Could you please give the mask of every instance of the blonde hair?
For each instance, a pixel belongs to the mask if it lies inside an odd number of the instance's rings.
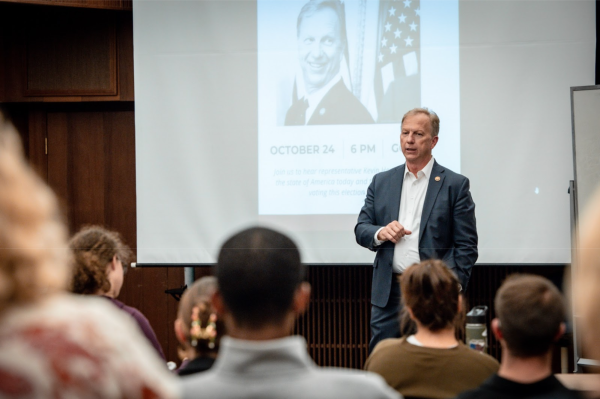
[[[206,339],[198,339],[194,347],[191,343],[192,339],[190,335],[190,331],[192,323],[192,315],[197,307],[197,312],[198,320],[202,326],[207,326],[212,315],[216,313],[211,303],[212,295],[216,292],[218,285],[216,277],[212,276],[205,276],[193,283],[184,293],[180,301],[178,311],[178,319],[180,319],[185,329],[184,333],[188,342],[194,348],[196,355],[203,355],[209,352],[218,350],[220,339],[224,333],[224,324],[219,320],[215,321],[217,332],[214,342],[214,346],[210,347],[210,340]]]
[[[13,127],[0,114],[0,313],[14,305],[35,301],[65,288],[70,276],[70,262],[67,244],[67,231],[59,212],[56,196],[27,164],[23,155],[19,137]]]

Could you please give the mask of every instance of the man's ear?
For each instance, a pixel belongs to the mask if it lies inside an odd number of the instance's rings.
[[[118,260],[119,260],[116,254],[115,254],[112,259],[110,263],[109,261],[109,266],[111,271],[116,270]]]
[[[180,343],[184,344],[187,342],[186,335],[183,330],[183,321],[179,318],[177,318],[174,323],[174,329],[176,337]]]
[[[406,306],[406,309],[408,313],[411,320],[416,321],[416,319],[412,310],[410,307]]]
[[[554,342],[557,342],[564,334],[566,330],[566,326],[565,323],[561,323],[559,327],[559,329],[555,337],[554,338]]]
[[[491,327],[492,331],[496,337],[498,341],[501,341],[503,339],[503,335],[500,328],[500,322],[498,318],[494,318],[491,323]]]
[[[223,316],[227,313],[227,309],[223,300],[223,298],[218,289],[212,294],[211,301],[214,308],[219,316]]]
[[[458,301],[457,312],[459,315],[462,311],[463,307],[463,296],[459,293]]]
[[[310,283],[306,282],[302,282],[295,291],[293,303],[293,309],[295,314],[299,316],[303,314],[308,308],[310,301],[311,288]]]

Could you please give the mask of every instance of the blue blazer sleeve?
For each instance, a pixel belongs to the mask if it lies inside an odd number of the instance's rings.
[[[377,175],[375,175],[371,183],[368,187],[364,205],[361,210],[358,217],[357,223],[354,230],[357,243],[362,246],[376,252],[376,247],[374,247],[374,237],[375,233],[381,226],[377,225],[376,222],[377,218],[375,212],[375,199],[374,188]]]
[[[457,275],[464,289],[466,289],[470,278],[472,268],[478,257],[478,238],[476,226],[475,211],[475,205],[471,196],[469,180],[465,178],[459,190],[453,213],[454,261]]]

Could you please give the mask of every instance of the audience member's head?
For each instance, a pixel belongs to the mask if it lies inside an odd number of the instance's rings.
[[[61,220],[56,199],[51,191],[26,163],[21,149],[19,137],[12,127],[0,114],[0,313],[12,306],[39,300],[65,288],[70,277],[69,256],[67,245],[67,231]]]
[[[90,295],[105,295],[115,298],[119,295],[123,282],[123,276],[133,256],[129,247],[124,244],[118,233],[111,231],[99,226],[89,226],[82,229],[72,238],[69,244],[74,256],[75,264],[72,285],[72,291],[79,294]]]
[[[581,222],[579,228],[580,233],[578,258],[575,264],[572,293],[575,309],[575,313],[579,316],[578,321],[584,344],[585,356],[600,360],[600,346],[597,336],[600,329],[600,286],[600,188],[589,202],[589,205],[580,217]]]
[[[206,276],[193,283],[184,293],[179,303],[178,316],[175,322],[175,329],[176,335],[183,349],[179,356],[190,359],[200,356],[204,356],[215,357],[218,350],[221,337],[224,335],[224,327],[222,322],[218,318],[216,312],[211,303],[212,297],[217,289],[217,278],[210,276]]]
[[[292,240],[279,232],[266,228],[255,227],[240,232],[227,240],[221,248],[215,271],[219,287],[214,306],[221,305],[220,313],[226,312],[226,323],[228,315],[235,326],[247,330],[259,330],[269,326],[278,326],[288,323],[307,308],[310,291],[310,286],[304,282],[305,268],[301,263],[299,250]],[[228,333],[232,332],[228,323]]]
[[[400,282],[403,302],[412,318],[417,324],[418,328],[425,328],[433,332],[449,328],[454,328],[460,312],[460,288],[458,280],[452,271],[441,260],[427,260],[410,267],[401,275]]]
[[[547,355],[553,343],[564,333],[565,307],[562,295],[552,282],[542,277],[533,275],[520,274],[509,277],[498,290],[495,299],[496,318],[492,323],[492,329],[513,357],[523,358]]]

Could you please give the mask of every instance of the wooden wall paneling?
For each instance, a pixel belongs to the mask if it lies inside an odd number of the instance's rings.
[[[370,309],[370,277],[371,267],[347,267],[341,266],[331,267],[311,266],[308,270],[307,279],[312,287],[311,303],[306,314],[299,318],[296,324],[295,332],[304,336],[307,341],[307,350],[317,364],[340,367],[361,368],[366,358],[368,347],[368,324]],[[365,326],[360,324],[366,322]]]
[[[64,6],[71,7],[103,9],[118,10],[132,10],[132,0],[0,0],[0,2],[9,3],[15,3],[39,5]]]
[[[46,152],[47,122],[47,117],[46,112],[39,110],[33,110],[28,113],[27,141],[26,150],[30,163],[36,172],[41,176],[44,181],[48,182],[48,160]]]
[[[32,23],[27,27],[27,54],[25,96],[48,96],[117,95],[116,24],[114,13],[94,10],[46,8],[44,14],[38,13],[31,16]]]
[[[0,61],[0,102],[60,102],[105,101],[133,101],[133,42],[132,11],[93,10],[76,8],[4,3],[0,1],[0,15],[5,16],[3,25],[0,29],[0,48],[3,57]]]
[[[119,231],[127,243],[134,249],[137,241],[136,228],[136,193],[135,148],[135,124],[133,111],[125,111],[121,112],[102,112],[104,138],[104,148],[98,148],[97,151],[104,151],[104,178],[105,182],[104,197],[104,222],[107,227]]]
[[[74,232],[83,224],[105,224],[105,199],[107,194],[106,189],[104,119],[102,113],[94,112],[78,112],[69,114],[69,156],[71,165],[68,171],[71,176],[70,193],[73,199],[70,205],[71,215],[71,226]]]
[[[0,103],[6,101],[6,84],[5,80],[6,72],[6,65],[8,61],[6,56],[7,54],[7,37],[11,27],[11,23],[4,23],[0,25]],[[1,7],[0,6],[0,14],[4,8]]]
[[[0,13],[2,13],[3,19],[4,31],[5,35],[4,40],[5,44],[4,71],[4,75],[0,76],[4,82],[4,96],[3,101],[17,101],[23,97],[25,80],[24,75],[26,68],[26,24],[24,23],[25,15],[24,8],[17,5],[9,4],[0,4]]]
[[[117,23],[118,75],[119,101],[134,101],[134,76],[133,53],[133,18],[131,12],[122,12],[117,14]]]
[[[47,168],[48,184],[56,193],[66,217],[70,232],[73,232],[72,217],[72,197],[70,189],[70,180],[69,143],[68,120],[68,115],[63,112],[46,113],[47,129],[47,141],[48,145]]]

